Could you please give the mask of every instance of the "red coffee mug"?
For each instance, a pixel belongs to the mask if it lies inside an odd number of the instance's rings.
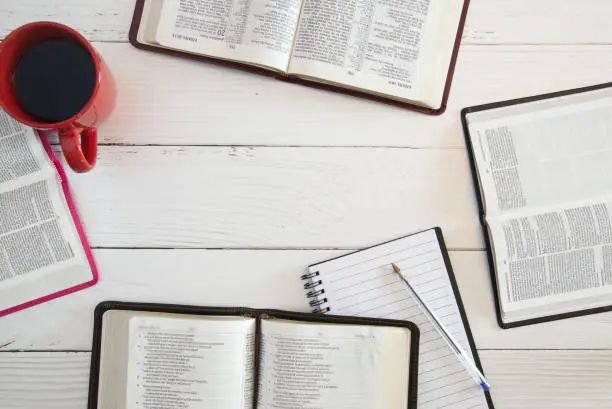
[[[108,118],[114,108],[116,99],[116,87],[114,79],[108,67],[94,48],[83,36],[71,28],[55,22],[33,22],[20,27],[11,32],[0,44],[0,104],[6,112],[18,121],[34,128],[44,130],[57,129],[61,147],[67,162],[75,172],[86,172],[92,169],[96,162],[97,150],[97,126]],[[76,115],[60,122],[41,122],[22,109],[14,93],[13,84],[13,74],[16,66],[24,52],[37,43],[48,40],[68,40],[81,45],[88,51],[94,61],[96,72],[96,83],[90,99]]]

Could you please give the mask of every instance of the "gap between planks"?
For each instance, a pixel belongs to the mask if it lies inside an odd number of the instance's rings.
[[[151,143],[135,144],[137,143],[117,143],[99,142],[97,146],[112,147],[175,147],[179,148],[184,147],[192,147],[205,148],[207,147],[216,148],[303,148],[347,149],[396,149],[419,150],[464,150],[466,147],[458,146],[410,146],[388,145],[298,145],[257,144],[193,144],[173,144]],[[60,148],[60,144],[54,141],[50,143],[52,147]]]

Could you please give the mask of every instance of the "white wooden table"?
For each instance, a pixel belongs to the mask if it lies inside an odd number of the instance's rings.
[[[496,325],[488,274],[458,112],[465,106],[612,80],[612,1],[604,0],[472,0],[447,114],[433,118],[382,104],[289,84],[240,71],[138,51],[126,42],[134,0],[3,0],[0,4],[0,37],[23,23],[36,20],[56,20],[75,27],[93,42],[117,75],[120,95],[116,114],[100,131],[102,143],[98,167],[88,175],[71,175],[72,186],[103,278],[94,288],[0,319],[0,408],[85,408],[87,393],[93,308],[99,301],[108,299],[212,305],[241,305],[308,310],[298,277],[306,264],[436,224],[443,228],[467,312],[486,373],[492,384],[496,408],[612,408],[612,313],[603,314],[505,331]]]

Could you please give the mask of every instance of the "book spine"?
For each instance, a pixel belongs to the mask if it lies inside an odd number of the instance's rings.
[[[306,292],[306,296],[309,300],[309,304],[312,308],[311,313],[326,313],[330,311],[330,307],[328,305],[328,301],[324,294],[325,294],[325,290],[323,286],[322,280],[319,279],[320,273],[317,271],[309,271],[301,276],[301,280],[305,281],[304,288]]]

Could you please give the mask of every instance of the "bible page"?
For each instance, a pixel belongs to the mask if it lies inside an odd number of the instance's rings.
[[[290,73],[306,78],[341,85],[400,100],[408,100],[421,105],[436,108],[440,107],[456,34],[464,2],[459,0],[304,0],[289,69]]]
[[[151,17],[160,16],[155,33],[155,40],[159,45],[192,53],[268,67],[283,72],[287,70],[301,5],[301,0],[168,0],[158,3],[154,0],[150,0]],[[144,32],[151,32],[150,28],[146,27]]]
[[[467,117],[476,165],[488,217],[504,212],[520,210],[529,207],[548,206],[608,195],[612,196],[612,174],[609,170],[609,165],[612,161],[612,88],[598,91],[471,113]]]
[[[57,174],[38,137],[32,129],[19,123],[0,109],[0,311],[93,280],[93,276],[65,199]]]
[[[549,315],[609,305],[612,292],[612,199],[602,199],[589,204],[577,202],[559,207],[538,208],[537,213],[517,214],[503,214],[488,222],[490,233],[494,240],[494,253],[496,264],[498,290],[504,318],[508,322],[531,318],[539,313]]]
[[[257,409],[293,409],[298,408],[321,409],[405,409],[408,404],[410,349],[411,332],[404,328],[306,323],[294,321],[264,319],[261,324],[262,348],[260,368],[260,383]]]
[[[129,356],[127,366],[126,408],[135,409],[170,408],[203,409],[252,409],[253,399],[253,387],[255,320],[237,317],[201,317],[191,318],[136,316],[129,320]]]

